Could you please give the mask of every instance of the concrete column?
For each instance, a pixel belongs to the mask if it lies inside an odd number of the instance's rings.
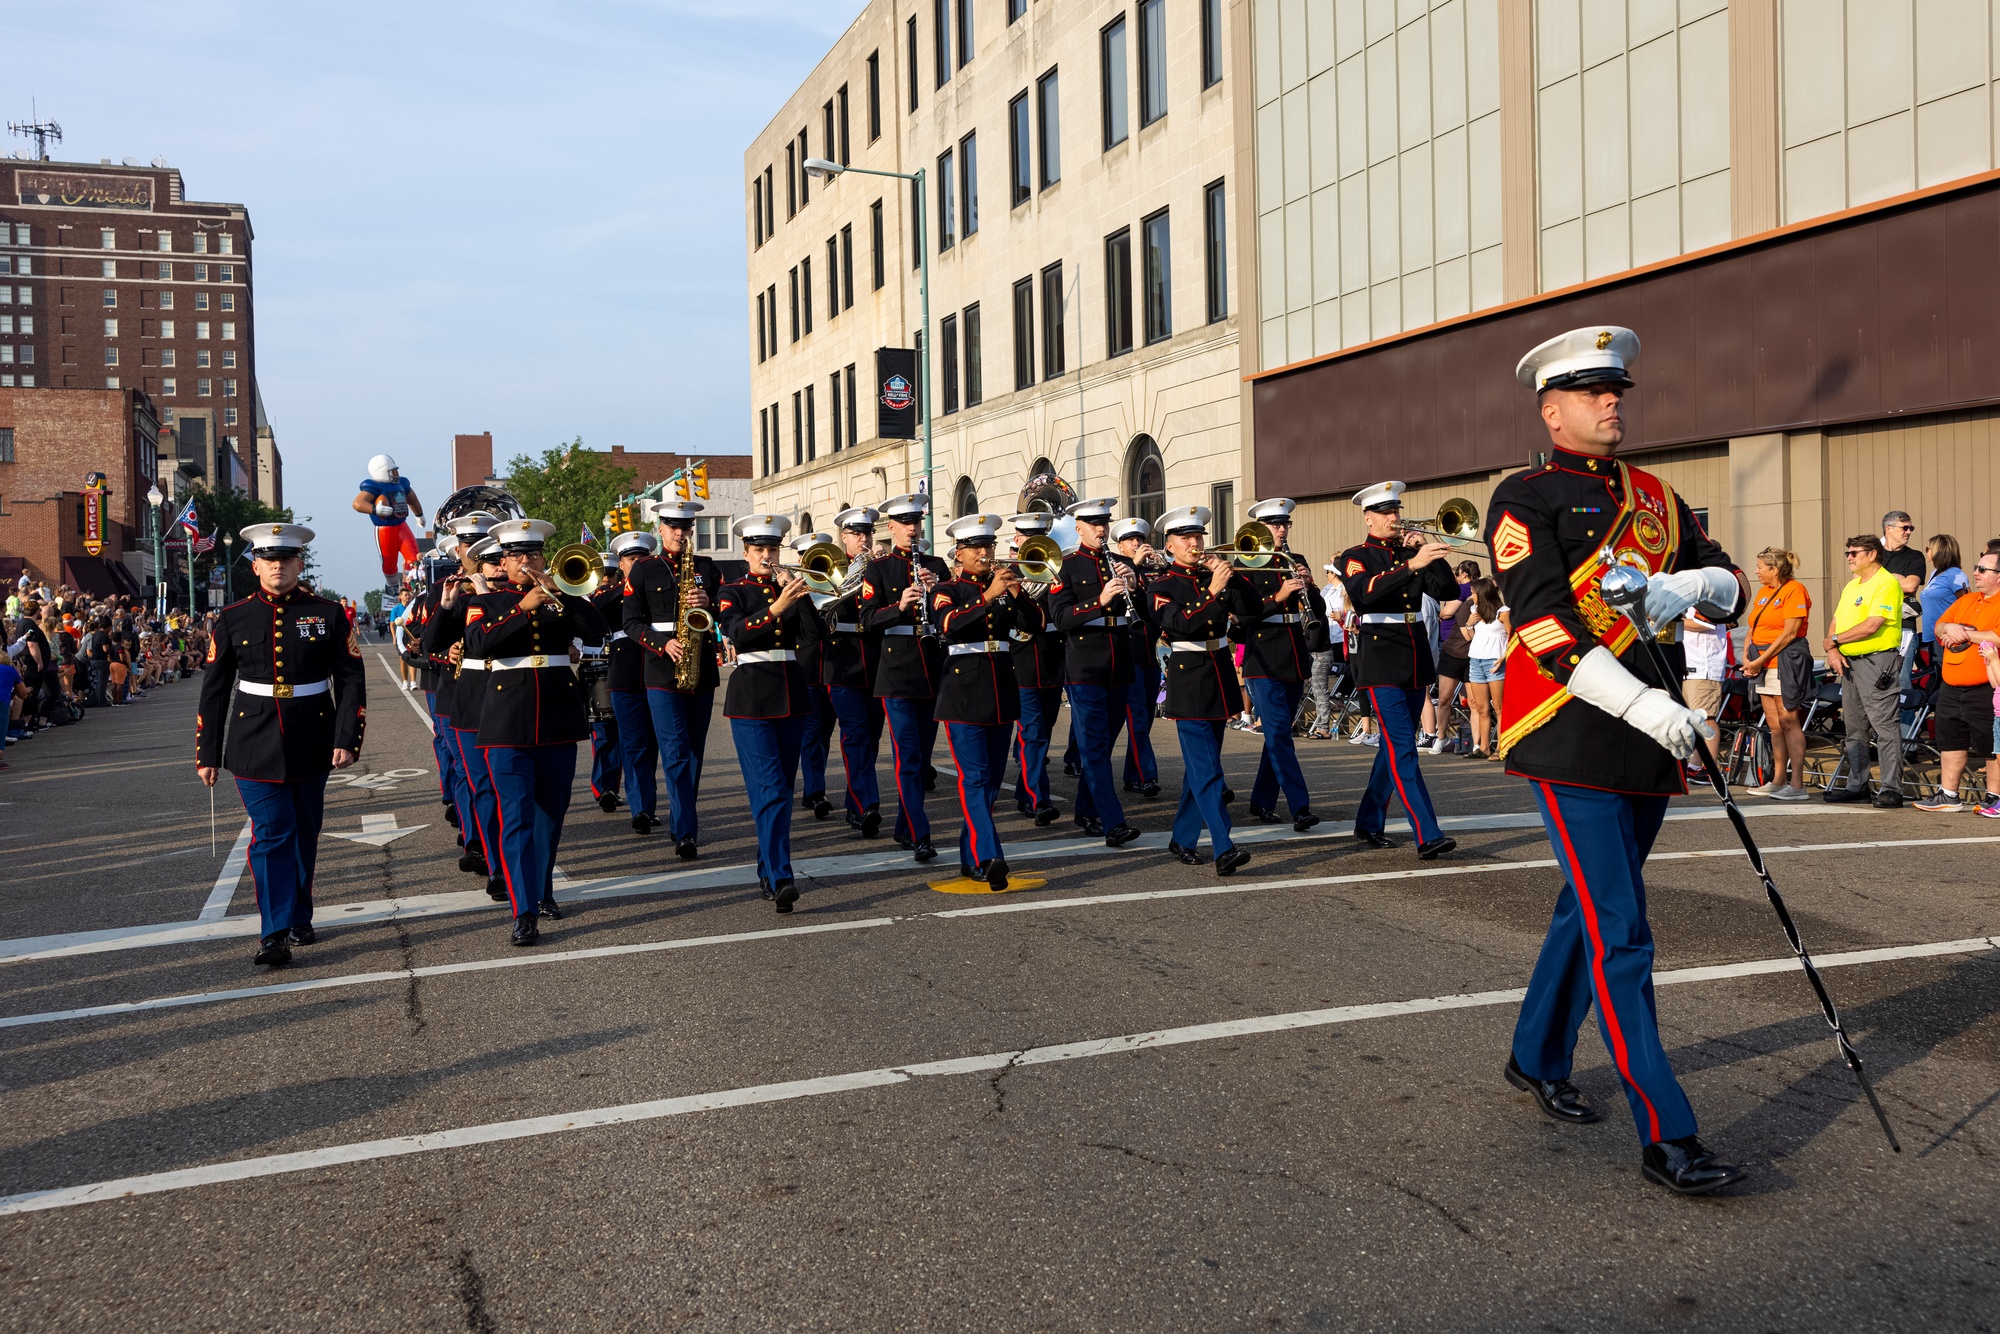
[[[1714,536],[1748,574],[1756,552],[1767,546],[1790,546],[1789,493],[1786,458],[1786,439],[1781,433],[1731,439],[1728,444],[1729,481],[1728,504],[1711,515]]]
[[[1231,221],[1236,259],[1229,293],[1236,310],[1239,367],[1243,375],[1262,369],[1261,330],[1255,160],[1255,58],[1251,0],[1230,0],[1227,19],[1229,34],[1229,72],[1236,141]],[[1239,385],[1238,468],[1238,495],[1247,499],[1256,495],[1254,385],[1244,378]],[[1080,365],[1084,349],[1079,346],[1075,353]]]
[[[1732,236],[1741,238],[1780,226],[1781,199],[1779,157],[1777,0],[1733,0],[1728,11]]]
[[[1820,433],[1801,433],[1787,437],[1787,474],[1790,497],[1790,548],[1800,557],[1796,576],[1805,583],[1813,599],[1814,613],[1808,628],[1816,641],[1825,634],[1832,598],[1846,582],[1845,565],[1839,557],[1847,535],[1831,533],[1828,509],[1829,486],[1826,436]]]
[[[1530,297],[1539,291],[1539,230],[1538,225],[1534,17],[1532,0],[1499,0],[1499,28],[1503,299],[1510,302]]]

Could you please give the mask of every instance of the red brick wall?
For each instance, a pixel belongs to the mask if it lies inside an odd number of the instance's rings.
[[[751,459],[749,455],[690,455],[668,452],[627,451],[623,446],[611,446],[610,459],[617,466],[637,469],[636,488],[642,489],[664,480],[689,462],[691,458],[705,458],[710,479],[751,479]]]
[[[478,434],[456,434],[453,439],[453,490],[481,483],[493,473],[493,441],[490,431]]]
[[[138,391],[19,389],[0,388],[0,427],[14,428],[15,463],[0,463],[0,555],[22,556],[36,576],[59,582],[62,556],[84,555],[83,538],[76,533],[76,508],[87,473],[104,472],[112,493],[108,500],[105,557],[120,560],[144,527],[145,494],[154,479],[142,476],[140,435],[132,420],[142,401]]]

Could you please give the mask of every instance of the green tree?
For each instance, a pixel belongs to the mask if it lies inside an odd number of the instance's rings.
[[[383,591],[378,588],[371,588],[364,595],[363,604],[368,614],[372,616],[378,616],[382,613]]]
[[[552,522],[555,529],[551,549],[577,541],[585,524],[603,541],[602,527],[605,511],[636,487],[636,469],[614,465],[608,456],[585,449],[581,438],[543,452],[539,461],[522,454],[509,459],[504,486],[522,504],[528,517]]]
[[[213,551],[195,554],[195,579],[198,586],[206,587],[210,571],[220,563],[227,562],[225,600],[232,600],[253,591],[255,584],[240,536],[242,529],[256,523],[286,523],[295,522],[291,508],[275,508],[235,488],[216,491],[197,485],[194,492],[197,520],[204,535],[213,535],[217,541]],[[315,564],[310,547],[306,551],[304,577],[310,584]],[[236,539],[232,546],[221,541],[225,535]],[[185,583],[185,565],[181,565],[180,580]]]

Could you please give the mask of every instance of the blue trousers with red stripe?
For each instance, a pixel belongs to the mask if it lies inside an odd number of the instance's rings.
[[[459,817],[461,832],[468,829],[469,777],[458,754],[449,717],[436,712],[435,693],[427,692],[426,697],[432,720],[434,754],[438,762],[438,773],[442,803],[453,807]]]
[[[1600,1029],[1629,1102],[1642,1143],[1677,1139],[1696,1133],[1695,1116],[1672,1071],[1659,1035],[1652,977],[1654,947],[1647,919],[1643,867],[1668,807],[1667,796],[1637,796],[1538,781],[1532,785],[1565,881],[1524,999],[1513,1040],[1513,1054],[1525,1074],[1545,1081],[1569,1078],[1579,1027],[1595,1001]]]
[[[1175,722],[1184,765],[1183,787],[1171,832],[1171,840],[1190,850],[1197,848],[1204,824],[1209,830],[1212,856],[1219,857],[1233,848],[1232,825],[1221,795],[1225,786],[1221,755],[1227,720],[1179,719]]]
[[[860,688],[835,685],[827,688],[830,705],[838,722],[842,759],[846,774],[845,810],[856,821],[868,811],[878,809],[880,797],[876,765],[885,714],[870,692]]]
[[[826,686],[808,685],[808,694],[814,710],[805,717],[801,748],[801,797],[824,797],[827,783],[826,772],[830,749],[829,741],[837,721]]]
[[[261,781],[238,778],[236,784],[252,826],[252,838],[247,851],[261,919],[261,939],[265,942],[295,926],[311,926],[313,914],[312,888],[319,837],[323,821],[326,774],[290,781]]]
[[[498,841],[503,878],[515,917],[536,913],[545,900],[553,900],[553,872],[572,790],[577,756],[574,742],[539,746],[482,746],[496,796],[498,811]]]
[[[618,795],[625,766],[621,744],[621,733],[617,721],[615,717],[609,719],[593,720],[591,737],[592,755],[590,774],[590,785],[593,797],[601,799],[605,794]]]
[[[501,875],[500,849],[498,838],[498,807],[490,772],[477,742],[477,729],[453,729],[451,734],[469,786],[468,808],[470,813],[463,830],[469,848],[476,841],[481,848],[491,875]]]
[[[960,866],[968,877],[979,878],[982,865],[1003,854],[992,814],[1006,768],[1011,724],[984,724],[947,721],[944,726],[957,775],[957,799],[964,822],[959,845]]]
[[[1310,796],[1296,752],[1292,728],[1306,683],[1265,677],[1245,678],[1262,728],[1263,747],[1250,798],[1250,805],[1262,810],[1274,810],[1277,796],[1281,789],[1294,818],[1310,806]]]
[[[1377,686],[1364,689],[1381,727],[1381,745],[1375,757],[1370,780],[1357,808],[1354,828],[1357,833],[1380,833],[1384,829],[1389,799],[1392,794],[1401,801],[1419,842],[1430,842],[1442,836],[1416,757],[1415,731],[1426,693],[1411,687]],[[1266,722],[1267,731],[1274,724]]]
[[[935,737],[934,700],[929,698],[883,698],[882,703],[892,747],[892,756],[898,794],[898,809],[893,835],[898,839],[912,842],[930,837],[931,829],[924,807],[923,770],[930,764],[931,744]]]
[[[1126,693],[1124,688],[1072,683],[1068,685],[1073,737],[1077,746],[1076,764],[1081,773],[1074,811],[1079,817],[1100,819],[1107,831],[1125,823],[1124,813],[1112,776],[1110,757],[1124,722]]]
[[[1135,642],[1135,680],[1127,691],[1125,701],[1126,754],[1123,769],[1123,783],[1129,787],[1158,782],[1158,765],[1150,737],[1159,691],[1161,672],[1158,658],[1149,642]]]
[[[1062,693],[1059,687],[1038,688],[1022,687],[1018,689],[1020,714],[1015,751],[1018,771],[1014,796],[1017,806],[1026,814],[1054,803],[1048,783],[1048,757]]]
[[[624,766],[625,795],[629,811],[635,815],[656,813],[658,745],[644,690],[613,690],[611,695],[619,736],[619,747]]]
[[[779,881],[794,879],[790,858],[792,792],[798,769],[802,735],[810,719],[803,716],[771,719],[730,718],[731,733],[758,835],[758,873],[763,884],[774,887]]]
[[[670,809],[669,826],[673,839],[699,836],[697,803],[707,735],[713,710],[714,690],[704,689],[685,694],[662,688],[648,687],[646,695],[667,785]]]

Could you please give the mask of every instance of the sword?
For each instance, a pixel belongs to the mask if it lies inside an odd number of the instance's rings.
[[[211,857],[217,856],[216,814],[215,810],[214,787],[209,784],[209,801],[211,817]]]
[[[1708,780],[1717,793],[1776,914],[1783,931],[1812,988],[1844,1060],[1858,1082],[1894,1152],[1901,1153],[1901,1146],[1826,988],[1708,744],[1704,731],[1696,728],[1696,750]],[[1654,668],[1672,697],[1685,708],[1685,698],[1643,607],[1649,577],[1636,566],[1613,564],[1599,579],[1605,602],[1622,609],[1638,628]]]

